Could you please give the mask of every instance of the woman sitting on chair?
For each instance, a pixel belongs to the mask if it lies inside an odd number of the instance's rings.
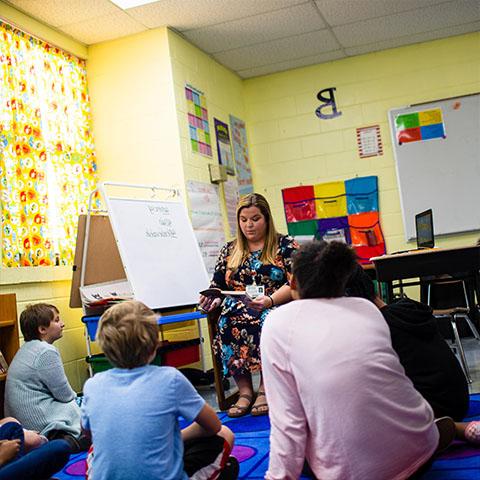
[[[291,300],[289,281],[291,270],[291,256],[297,245],[292,238],[276,233],[269,205],[262,195],[253,193],[241,198],[237,208],[237,239],[226,244],[222,249],[215,268],[211,286],[226,290],[244,291],[248,287],[254,290],[263,287],[265,292],[252,300],[241,300],[233,296],[228,296],[223,300],[221,312],[218,322],[217,334],[213,342],[214,353],[220,357],[224,375],[233,377],[239,389],[239,400],[228,411],[229,417],[240,417],[251,411],[251,415],[263,415],[268,413],[268,408],[261,379],[255,402],[252,406],[253,398],[252,373],[261,371],[260,351],[259,346],[261,329],[266,316],[272,307],[283,304]],[[222,300],[209,296],[201,296],[199,304],[204,311],[211,311],[220,306]]]

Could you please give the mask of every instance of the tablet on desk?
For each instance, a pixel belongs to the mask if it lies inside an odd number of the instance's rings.
[[[433,220],[433,216],[432,209],[427,210],[422,212],[415,215],[416,238],[417,242],[417,249],[428,248],[433,248],[435,243],[434,238]]]

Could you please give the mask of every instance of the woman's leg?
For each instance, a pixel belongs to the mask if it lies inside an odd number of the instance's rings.
[[[0,480],[44,480],[48,479],[62,468],[68,462],[70,453],[70,448],[67,442],[63,440],[53,440],[30,452],[22,457],[7,464],[0,468]]]
[[[236,403],[229,409],[227,413],[229,416],[236,417],[241,416],[248,413],[251,404],[253,399],[253,391],[252,378],[250,373],[246,373],[244,374],[240,374],[233,376],[239,391],[239,397]]]
[[[266,399],[264,386],[263,381],[263,375],[261,375],[260,380],[260,384],[257,393],[256,399],[251,411],[252,415],[257,416],[264,415],[268,414],[268,404]]]

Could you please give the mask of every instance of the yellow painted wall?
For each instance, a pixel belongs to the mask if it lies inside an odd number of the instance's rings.
[[[229,125],[229,114],[245,119],[245,110],[243,98],[243,81],[235,74],[170,30],[168,35],[174,85],[178,128],[180,139],[185,184],[188,180],[210,183],[208,164],[213,163],[218,165],[218,159],[214,129],[214,117]],[[212,141],[213,158],[207,157],[191,151],[185,92],[186,83],[205,93]],[[211,354],[207,340],[205,351],[208,369],[211,365]],[[204,336],[209,333],[205,321],[202,328]],[[222,186],[219,189],[222,207],[224,207]],[[224,225],[227,226],[226,213],[224,210]],[[181,336],[179,331],[176,336]]]
[[[214,130],[214,117],[228,124],[230,113],[244,120],[245,112],[242,79],[172,31],[169,31],[168,35],[175,93],[178,127],[180,134],[183,161],[185,172],[185,181],[193,180],[210,183],[208,163],[218,164],[218,160]],[[213,157],[210,158],[191,151],[187,114],[187,108],[184,89],[187,83],[204,93],[206,97],[208,113],[212,142]]]
[[[175,102],[166,29],[156,29],[135,35],[95,45],[89,47],[87,72],[92,111],[93,127],[100,177],[100,181],[116,181],[141,184],[154,184],[168,186],[183,187],[183,173],[178,130],[176,121]]]
[[[42,268],[34,267],[6,269],[0,267],[0,293],[16,293],[18,316],[28,303],[45,302],[55,304],[59,309],[65,324],[64,337],[55,343],[61,353],[64,363],[66,372],[73,388],[77,391],[81,391],[84,381],[87,377],[87,367],[84,359],[86,354],[85,341],[83,335],[83,325],[80,320],[82,310],[69,308],[71,267],[48,267]],[[0,19],[44,40],[62,48],[82,58],[87,58],[87,50],[86,46],[63,35],[7,5],[0,0]]]
[[[388,252],[413,247],[405,243],[398,188],[387,114],[389,109],[409,104],[476,92],[480,91],[480,34],[476,33],[388,50],[247,80],[245,86],[246,117],[256,190],[264,192],[273,206],[275,219],[281,230],[286,228],[280,189],[301,184],[312,184],[367,175],[379,175],[381,221],[387,244]],[[356,127],[380,124],[384,150],[384,156],[363,159],[358,158],[356,140]],[[331,120],[319,120],[314,113],[320,102],[315,98],[319,90],[336,86],[336,101],[342,116]],[[438,246],[473,245],[478,233],[462,234],[437,239]]]

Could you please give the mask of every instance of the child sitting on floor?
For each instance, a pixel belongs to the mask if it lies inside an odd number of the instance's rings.
[[[5,392],[5,413],[18,419],[26,428],[38,431],[50,439],[65,438],[71,445],[73,451],[88,449],[88,442],[80,438],[80,410],[76,402],[76,394],[68,382],[60,355],[53,343],[62,337],[64,325],[55,306],[44,303],[39,303],[27,306],[20,316],[20,326],[25,342],[16,354],[9,367]]]
[[[24,430],[18,421],[13,418],[6,418],[0,421],[0,480],[45,480],[58,471],[67,463],[70,453],[70,446],[65,440],[54,440],[46,443],[46,439],[35,432]]]
[[[364,298],[370,301],[378,307],[384,318],[389,328],[393,347],[398,356],[407,376],[412,380],[414,387],[418,390],[431,406],[436,417],[449,416],[460,422],[467,414],[469,403],[469,394],[467,381],[460,365],[455,356],[439,332],[437,321],[433,315],[431,307],[407,298],[403,298],[388,305],[383,302],[381,298],[376,295],[373,282],[359,264],[354,273],[347,283],[346,290],[348,296]]]
[[[132,479],[152,480],[156,479],[173,480],[193,478],[212,479],[236,479],[238,472],[238,464],[234,458],[229,456],[235,436],[227,427],[222,426],[213,409],[207,405],[187,379],[175,368],[149,365],[155,356],[158,343],[158,329],[154,313],[139,301],[129,301],[111,307],[100,319],[97,335],[97,339],[107,358],[116,368],[97,374],[85,383],[82,407],[82,427],[92,435],[94,454],[89,470],[89,480]],[[178,422],[179,415],[194,423],[180,431]]]
[[[338,242],[311,242],[300,247],[293,260],[292,294],[296,300],[279,307],[268,315],[262,331],[261,349],[267,398],[270,406],[271,435],[269,468],[265,478],[269,480],[292,479],[299,477],[306,457],[315,477],[321,479],[406,479],[427,465],[435,451],[445,448],[454,438],[455,424],[451,418],[445,417],[435,422],[432,409],[408,379],[391,344],[389,330],[379,311],[372,303],[360,298],[345,297],[345,285],[357,266],[355,253],[345,244]]]

